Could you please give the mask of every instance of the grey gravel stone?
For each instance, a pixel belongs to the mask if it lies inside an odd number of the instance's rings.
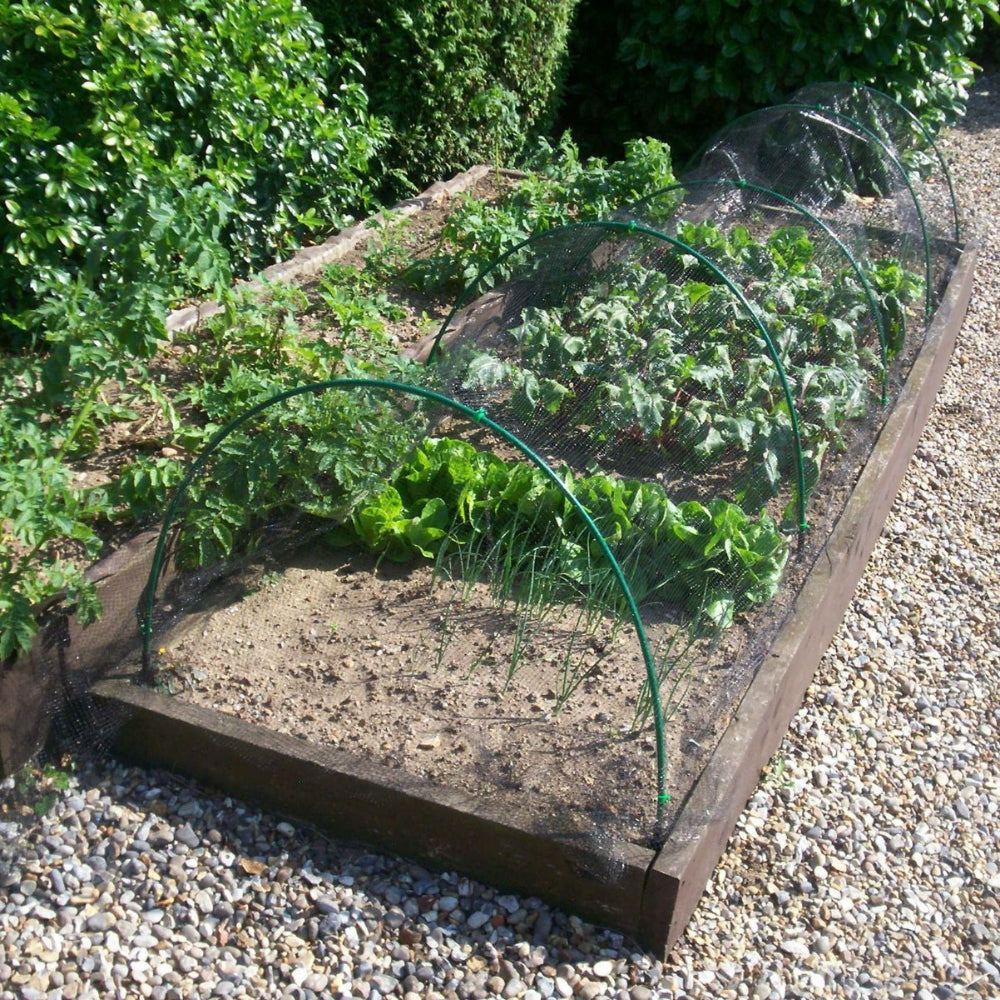
[[[200,838],[195,832],[189,824],[185,824],[176,830],[175,835],[177,841],[191,848],[197,847],[200,843]]]

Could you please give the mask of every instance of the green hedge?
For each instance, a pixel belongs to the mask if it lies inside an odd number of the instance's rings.
[[[183,295],[211,293],[227,286],[231,277],[268,262],[320,224],[328,224],[366,200],[366,171],[382,132],[368,114],[364,90],[350,81],[328,94],[325,81],[330,72],[319,27],[297,0],[271,0],[263,5],[234,0],[166,0],[144,7],[140,0],[77,4],[64,0],[0,2],[0,349],[43,339],[74,340],[97,329],[109,345],[145,355],[153,350],[167,312]]]
[[[757,107],[776,103],[802,84],[824,80],[842,80],[876,85],[936,125],[959,114],[973,69],[966,55],[982,25],[984,12],[997,10],[997,0],[887,0],[860,2],[833,0],[582,0],[570,44],[571,66],[567,89],[567,121],[585,142],[603,151],[631,136],[653,134],[667,139],[676,150],[690,149],[728,119]]]
[[[1000,12],[991,12],[990,16],[984,19],[982,31],[977,34],[976,40],[970,54],[972,58],[985,75],[993,75],[1000,72]]]
[[[550,125],[560,87],[570,19],[578,0],[519,0],[494,4],[473,0],[430,0],[422,5],[396,0],[304,0],[323,26],[329,52],[349,55],[361,62],[373,112],[388,119],[394,134],[382,157],[389,173],[419,187],[479,161],[509,161],[532,138]]]

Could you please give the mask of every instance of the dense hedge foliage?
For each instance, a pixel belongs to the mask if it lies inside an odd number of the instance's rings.
[[[531,138],[550,125],[561,80],[569,23],[577,0],[518,0],[495,4],[471,0],[434,0],[421,4],[390,0],[305,0],[322,25],[331,55],[347,52],[363,65],[372,111],[389,119],[394,134],[383,156],[387,169],[419,186],[481,161],[507,162]]]
[[[296,0],[251,4],[235,0],[165,0],[145,7],[137,0],[76,4],[63,0],[0,2],[0,348],[41,339],[76,341],[89,330],[99,330],[110,346],[149,355],[168,311],[182,295],[218,291],[233,275],[273,260],[276,252],[365,199],[365,173],[382,131],[370,117],[359,85],[347,82],[335,93],[325,92],[329,68],[318,25]]]
[[[977,35],[975,43],[971,51],[971,56],[984,75],[991,75],[1000,71],[1000,10],[996,11],[990,10],[990,17],[984,18],[983,30]]]
[[[777,103],[802,84],[827,79],[870,84],[886,91],[936,125],[959,113],[973,69],[966,56],[987,11],[995,13],[998,0],[867,0],[863,2],[808,0],[582,0],[570,44],[571,66],[567,89],[567,119],[582,140],[603,148],[632,136],[654,134],[668,139],[675,148],[692,147],[727,120],[756,107]]]

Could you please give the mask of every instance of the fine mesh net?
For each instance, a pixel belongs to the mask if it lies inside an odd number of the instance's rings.
[[[193,708],[210,709],[323,749],[345,769],[389,788],[458,790],[528,830],[589,849],[607,860],[598,878],[614,881],[628,846],[662,843],[821,551],[920,344],[930,292],[939,295],[956,255],[940,161],[895,104],[877,93],[832,85],[799,92],[794,103],[741,118],[718,135],[677,185],[623,207],[613,219],[549,230],[494,262],[462,293],[434,340],[427,365],[407,383],[357,378],[299,387],[271,396],[248,389],[247,409],[198,456],[155,529],[137,535],[93,571],[104,608],[97,622],[83,626],[65,606],[48,610],[36,647],[7,673],[5,689],[36,708],[15,720],[23,744],[46,732],[53,705],[64,705],[60,730],[71,746],[113,734],[122,717],[98,717],[86,691],[101,676],[127,679]],[[21,698],[32,683],[46,692],[42,700]]]
[[[847,244],[826,222],[784,194],[744,181],[695,179],[652,194],[621,211],[621,217],[654,228],[694,247],[737,284],[769,332],[776,336],[784,365],[801,365],[806,359],[829,364],[837,353],[852,352],[866,370],[876,363],[878,379],[886,383],[891,363],[904,344],[908,302],[887,292],[883,275],[899,270],[899,261],[888,254],[889,246],[864,244],[863,232],[855,231]],[[851,325],[853,344],[831,342],[828,318]],[[859,260],[849,247],[859,249]]]
[[[722,179],[746,182],[775,191],[820,218],[859,261],[867,261],[874,246],[899,262],[899,273],[886,278],[886,282],[902,280],[902,275],[917,275],[923,284],[925,310],[920,323],[925,322],[931,306],[932,250],[918,196],[906,170],[890,146],[860,123],[836,110],[789,104],[754,112],[729,124],[712,139],[681,180]]]
[[[255,420],[226,434],[183,491],[162,530],[166,545],[141,621],[145,648],[130,662],[130,675],[186,701],[234,715],[345,753],[352,769],[389,784],[414,780],[462,787],[546,835],[599,844],[610,859],[619,840],[646,843],[654,837],[659,777],[645,654],[620,578],[600,541],[613,532],[623,500],[533,462],[510,435],[493,430],[476,412],[418,387],[337,383],[273,401]],[[655,556],[632,528],[630,580],[638,590],[638,574]],[[609,808],[608,784],[622,793]]]
[[[797,524],[805,504],[799,484],[815,478],[819,441],[803,438],[789,370],[827,352],[814,331],[795,330],[792,313],[767,317],[759,298],[774,310],[781,307],[760,290],[778,271],[786,282],[812,264],[816,255],[803,227],[790,227],[768,244],[755,241],[747,229],[735,227],[728,235],[711,222],[678,227],[690,243],[630,224],[606,223],[563,228],[543,234],[518,251],[518,269],[508,281],[485,294],[495,308],[483,308],[477,291],[494,277],[489,271],[464,295],[474,306],[458,310],[442,328],[435,367],[444,389],[472,406],[481,406],[550,461],[583,472],[599,470],[658,481],[670,495],[686,499],[702,496],[706,477],[718,495],[753,512],[772,502],[780,519]],[[852,343],[839,348],[857,358],[856,408],[864,413],[870,352]]]
[[[666,726],[667,760],[696,768],[713,729],[725,720],[752,664],[779,620],[777,594],[798,529],[811,517],[810,497],[817,496],[819,520],[833,517],[889,393],[889,368],[899,360],[904,322],[869,281],[873,268],[899,265],[887,257],[864,268],[820,219],[765,189],[728,182],[691,182],[659,193],[622,213],[629,220],[565,227],[530,240],[470,286],[441,330],[431,361],[441,390],[509,427],[552,467],[565,468],[592,493],[588,501],[637,602],[669,713],[675,696],[691,683],[700,695],[687,705],[687,726]],[[594,484],[619,492],[620,524],[597,515]],[[816,493],[829,457],[844,458]],[[809,544],[799,547],[799,567],[808,563]]]
[[[881,140],[903,167],[916,194],[931,243],[933,270],[933,292],[939,295],[947,279],[948,246],[960,238],[960,222],[957,203],[948,167],[926,126],[902,104],[878,90],[846,83],[824,82],[812,84],[795,92],[790,100],[794,103],[830,109],[856,122]]]

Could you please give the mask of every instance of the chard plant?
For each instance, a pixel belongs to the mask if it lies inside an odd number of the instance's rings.
[[[506,345],[463,348],[448,362],[464,392],[488,398],[518,426],[580,429],[605,457],[645,450],[698,472],[740,455],[747,473],[732,492],[747,510],[756,510],[777,494],[791,464],[792,426],[779,372],[755,320],[768,330],[794,393],[809,487],[814,486],[827,450],[841,448],[845,424],[866,414],[882,370],[875,346],[858,337],[868,305],[864,289],[852,272],[825,273],[817,263],[815,247],[802,227],[783,227],[759,243],[742,226],[727,235],[711,223],[679,226],[679,239],[739,274],[751,276],[744,293],[753,313],[696,258],[682,253],[653,267],[635,259],[594,272],[589,285],[553,304],[526,306]],[[893,352],[899,348],[905,309],[920,296],[921,282],[890,259],[872,268],[873,285],[890,320]]]

